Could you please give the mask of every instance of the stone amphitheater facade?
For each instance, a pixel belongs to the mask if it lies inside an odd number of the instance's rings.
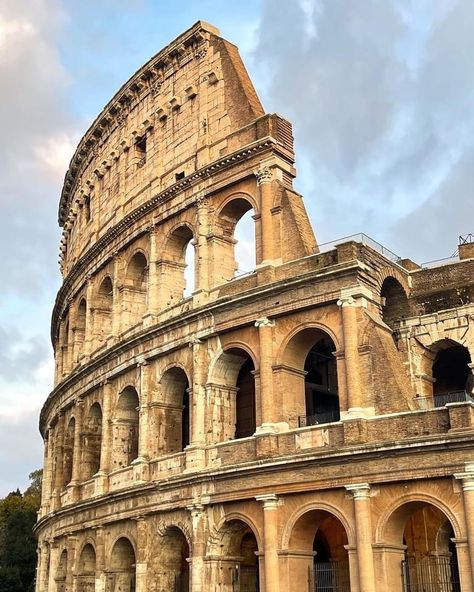
[[[456,260],[426,267],[398,257],[363,235],[318,246],[300,195],[293,188],[295,173],[291,123],[279,115],[265,113],[236,49],[210,25],[199,21],[144,65],[113,97],[81,140],[66,175],[60,203],[62,285],[52,315],[52,335],[56,364],[55,386],[41,411],[40,426],[45,446],[42,504],[36,529],[38,540],[37,592],[284,592],[317,590],[321,592],[472,592],[474,577],[474,406],[471,356],[474,349],[474,244],[465,239]],[[254,221],[256,269],[237,276],[235,225],[250,210]],[[194,251],[194,288],[190,294],[185,254]]]

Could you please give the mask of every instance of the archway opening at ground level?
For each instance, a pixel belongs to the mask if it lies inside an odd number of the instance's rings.
[[[335,515],[323,510],[312,510],[302,515],[296,522],[292,530],[289,542],[288,567],[288,580],[295,590],[308,590],[322,592],[350,592],[351,588],[347,547],[348,539],[346,531],[342,523]]]
[[[57,592],[66,592],[66,583],[68,571],[68,555],[66,550],[64,549],[61,554],[54,577]]]
[[[187,539],[181,530],[176,527],[168,527],[162,536],[156,551],[154,567],[154,576],[156,583],[156,590],[165,590],[175,592],[189,592],[190,588],[190,550]]]
[[[210,576],[211,580],[215,585],[215,589],[224,592],[257,592],[261,591],[260,580],[260,573],[258,555],[258,542],[253,530],[244,521],[233,519],[225,522],[214,539],[213,547],[209,548],[210,566],[211,571]]]
[[[454,529],[447,516],[438,508],[431,504],[422,501],[407,503],[395,510],[387,522],[383,541],[391,548],[390,553],[385,553],[385,565],[383,570],[387,579],[386,584],[387,588],[394,592],[462,592],[456,548],[454,542]]]
[[[96,554],[94,548],[89,542],[83,548],[80,555],[77,572],[77,592],[86,592],[93,591],[95,588]]]
[[[129,540],[125,537],[121,537],[115,543],[112,550],[110,561],[110,566],[108,572],[106,590],[116,592],[116,591],[125,592],[135,592],[135,568],[136,560],[134,548]]]

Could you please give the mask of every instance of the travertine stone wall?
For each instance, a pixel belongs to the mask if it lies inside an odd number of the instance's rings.
[[[323,576],[354,592],[402,592],[402,568],[412,587],[432,584],[413,580],[420,562],[432,561],[430,570],[450,575],[442,590],[471,591],[474,572],[473,459],[474,402],[470,397],[473,343],[472,259],[426,270],[364,240],[344,240],[321,253],[301,198],[292,187],[295,172],[291,124],[280,116],[264,112],[235,47],[221,38],[215,28],[199,21],[149,61],[114,96],[81,141],[67,172],[59,210],[63,281],[53,310],[52,337],[56,362],[55,386],[42,409],[39,425],[45,441],[43,500],[37,528],[39,554],[37,591],[164,592],[169,590],[203,592],[316,590]],[[465,391],[433,396],[438,356],[454,347],[464,355]],[[253,212],[256,270],[236,278],[235,228],[245,213]],[[194,248],[194,291],[185,297],[186,248]]]

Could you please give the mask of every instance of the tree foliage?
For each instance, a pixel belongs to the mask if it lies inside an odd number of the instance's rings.
[[[38,470],[30,474],[31,485],[22,494],[18,489],[0,500],[0,592],[28,592],[33,589],[36,564],[36,541],[32,531],[37,518],[37,512],[40,507],[42,471]]]

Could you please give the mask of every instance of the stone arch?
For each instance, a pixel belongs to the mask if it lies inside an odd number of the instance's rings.
[[[60,554],[58,564],[54,575],[54,579],[56,584],[56,592],[66,592],[66,581],[68,573],[69,566],[68,565],[68,553],[66,549],[63,549]]]
[[[77,363],[84,352],[84,348],[86,332],[87,309],[88,305],[85,296],[82,296],[79,300],[77,305],[74,332],[74,342],[73,346],[74,350],[74,362]]]
[[[90,405],[85,416],[83,430],[82,463],[83,477],[85,480],[90,479],[93,475],[99,471],[100,467],[101,452],[102,432],[102,409],[100,403],[96,401]]]
[[[190,411],[191,407],[189,394],[190,388],[190,382],[187,372],[181,365],[175,364],[170,364],[162,374],[159,380],[161,391],[161,401],[162,405],[159,411],[160,416],[157,422],[159,426],[158,447],[162,454],[169,454],[183,451],[186,446],[190,444],[190,428],[191,424]]]
[[[402,592],[403,588],[400,574],[403,570],[403,577],[413,589],[431,589],[432,583],[442,581],[445,589],[452,589],[452,583],[460,581],[456,550],[449,540],[454,537],[459,538],[459,525],[453,513],[439,500],[427,494],[411,494],[398,499],[382,515],[377,526],[376,537],[391,551],[383,556],[383,571],[385,575],[387,587],[395,592]]]
[[[113,445],[112,449],[113,467],[115,469],[121,468],[130,465],[138,456],[139,422],[139,397],[136,389],[132,386],[127,386],[120,392],[115,408],[115,415],[113,421]]]
[[[386,275],[380,288],[381,308],[382,318],[385,324],[393,330],[395,323],[405,318],[410,316],[410,310],[407,291],[404,285],[397,278],[392,275]]]
[[[171,306],[179,302],[190,292],[191,284],[194,290],[197,286],[197,270],[195,265],[191,271],[187,272],[187,261],[194,263],[196,256],[189,257],[190,253],[187,251],[192,248],[194,254],[196,232],[192,225],[188,222],[183,221],[174,225],[167,234],[163,244],[162,257],[158,265],[158,272],[160,276],[162,289],[164,293],[164,301],[167,306]]]
[[[416,503],[421,504],[432,505],[445,515],[453,527],[456,538],[462,538],[466,535],[461,527],[461,522],[456,515],[451,509],[448,504],[431,494],[419,491],[400,496],[391,504],[384,511],[379,518],[375,531],[375,539],[376,543],[384,542],[385,532],[387,528],[387,524],[391,516],[393,516],[398,509],[409,504]]]
[[[216,354],[210,367],[207,389],[211,407],[215,408],[215,413],[211,411],[209,415],[212,424],[208,428],[208,432],[220,441],[251,436],[255,433],[257,422],[257,398],[255,382],[255,359],[252,350],[248,347],[227,347]]]
[[[135,589],[135,577],[136,555],[135,547],[131,540],[128,536],[121,536],[116,538],[112,546],[109,558],[108,573],[108,581],[111,590],[119,590],[125,592],[133,592]]]
[[[96,552],[92,542],[86,542],[83,546],[80,553],[76,571],[77,582],[78,582],[77,588],[80,592],[95,589],[96,558]]]
[[[378,292],[380,295],[384,281],[388,278],[392,278],[398,281],[405,293],[408,299],[409,295],[410,297],[411,289],[409,283],[408,277],[394,267],[390,267],[386,266],[379,270],[375,276],[378,288]]]
[[[219,581],[222,590],[234,590],[236,582],[240,588],[250,592],[256,592],[260,589],[260,579],[259,552],[262,551],[261,540],[252,521],[238,513],[232,513],[224,517],[214,530],[208,543],[207,552],[209,559],[210,581]]]
[[[235,511],[231,511],[222,516],[218,523],[214,525],[209,537],[206,551],[207,555],[214,555],[219,554],[219,549],[222,549],[222,536],[224,533],[224,527],[226,522],[239,521],[243,523],[254,533],[259,549],[263,549],[263,539],[258,527],[253,518],[243,512]]]
[[[160,530],[160,534],[152,567],[153,574],[153,578],[157,585],[157,589],[162,590],[178,590],[181,592],[189,592],[190,588],[190,577],[189,560],[191,556],[191,546],[189,538],[180,526],[174,524],[170,524]]]
[[[96,296],[96,300],[94,308],[94,337],[99,348],[112,333],[112,320],[114,297],[114,289],[113,282],[110,275],[106,274],[102,279],[97,289]]]
[[[64,434],[63,451],[63,489],[72,481],[73,467],[73,462],[75,438],[75,419],[73,415],[69,420]]]
[[[350,574],[349,559],[347,549],[350,542],[354,540],[352,530],[348,527],[349,523],[341,511],[329,504],[306,504],[303,508],[299,508],[290,519],[285,529],[284,536],[284,552],[287,557],[286,565],[287,569],[286,577],[295,589],[306,589],[309,580],[311,584],[311,589],[318,589],[322,586],[329,584],[331,588],[346,590],[350,589],[350,582],[355,574]]]
[[[254,225],[252,223],[253,237],[249,237],[254,244],[253,251],[255,255],[253,261],[257,263],[261,262],[261,250],[257,223],[259,219],[256,200],[250,194],[240,192],[229,195],[217,209],[213,217],[211,239],[209,243],[210,249],[210,261],[214,263],[210,271],[210,276],[213,280],[215,286],[233,279],[239,267],[236,257],[236,248],[237,242],[235,237],[237,224],[249,211],[253,210]]]
[[[339,376],[336,354],[338,347],[338,341],[333,331],[319,323],[304,323],[295,328],[285,339],[280,347],[277,363],[273,371],[276,373],[275,380],[281,393],[291,393],[291,397],[283,397],[281,405],[282,409],[282,416],[288,418],[290,427],[299,427],[339,421],[341,406],[339,395],[343,390],[344,385]]]
[[[124,282],[122,289],[122,295],[123,309],[122,314],[125,327],[130,327],[140,322],[146,311],[147,305],[148,279],[148,259],[145,253],[142,249],[136,249],[129,258],[126,266]]]

